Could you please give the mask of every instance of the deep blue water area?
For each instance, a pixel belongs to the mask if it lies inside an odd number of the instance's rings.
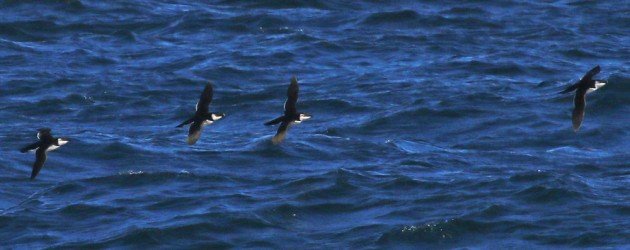
[[[304,248],[308,249],[369,248],[501,248],[630,247],[630,2],[569,0],[413,1],[330,1],[316,0],[206,1],[162,0],[108,1],[84,0],[0,1],[0,248]],[[300,82],[299,110],[313,114],[313,118],[291,128],[284,143],[275,146],[270,141],[277,128],[262,125],[281,114],[289,80],[294,74]],[[576,134],[571,127],[573,96],[556,94],[598,64],[603,70],[596,78],[608,80],[606,87],[588,95],[584,123]],[[198,97],[208,80],[214,84],[214,99],[210,109],[228,116],[205,128],[201,138],[193,147],[186,144],[187,129],[174,127],[194,113]],[[54,135],[69,137],[72,142],[49,154],[45,167],[34,181],[28,180],[35,155],[19,153],[21,147],[36,140],[36,129],[50,126]]]

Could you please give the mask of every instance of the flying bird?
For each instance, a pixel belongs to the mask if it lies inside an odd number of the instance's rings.
[[[575,91],[574,102],[574,109],[572,113],[572,117],[573,129],[576,133],[578,131],[582,123],[584,116],[585,112],[586,100],[586,94],[590,93],[602,87],[606,84],[606,81],[600,80],[594,80],[593,77],[598,74],[601,70],[600,66],[598,65],[592,69],[585,74],[578,82],[568,87],[560,93],[563,94],[569,93]]]
[[[187,142],[190,146],[191,145],[195,144],[200,137],[203,126],[209,125],[225,116],[225,114],[217,114],[209,112],[209,106],[212,101],[213,93],[213,87],[209,82],[205,87],[196,106],[196,111],[193,117],[185,121],[176,127],[178,128],[190,124],[189,132]]]
[[[51,134],[51,128],[43,128],[38,130],[37,137],[39,140],[36,142],[26,146],[20,149],[20,152],[24,153],[35,150],[36,159],[33,165],[32,171],[30,179],[34,179],[38,174],[42,168],[47,158],[47,151],[51,151],[56,149],[63,145],[67,144],[70,141],[66,138],[54,138]]]
[[[312,116],[306,113],[299,113],[296,107],[298,96],[299,88],[297,80],[295,76],[291,77],[291,82],[287,92],[287,99],[284,105],[284,114],[277,118],[264,124],[267,126],[274,125],[280,123],[280,125],[275,136],[271,139],[274,144],[278,144],[283,141],[286,136],[289,127],[293,124],[298,124],[305,120],[310,119]]]

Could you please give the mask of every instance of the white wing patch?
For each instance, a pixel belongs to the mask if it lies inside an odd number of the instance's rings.
[[[213,120],[215,121],[220,119],[224,117],[221,115],[211,114]]]
[[[54,145],[52,145],[45,150],[47,151],[52,151],[57,149],[61,146]]]
[[[198,111],[199,107],[199,102],[197,102],[196,107],[196,111]]]
[[[206,126],[211,124],[214,122],[210,120],[204,120],[204,123],[203,121],[202,126]]]

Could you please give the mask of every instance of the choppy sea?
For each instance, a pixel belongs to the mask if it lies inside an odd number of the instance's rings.
[[[505,248],[630,247],[630,2],[569,0],[413,1],[331,1],[315,0],[205,1],[163,0],[107,1],[86,0],[4,1],[0,1],[0,248],[286,248],[326,249],[351,248]],[[556,94],[597,64],[603,68],[598,78],[609,80],[605,87],[587,96],[586,118],[579,133],[571,129],[572,96]],[[276,129],[262,124],[281,114],[289,80],[294,74],[300,81],[299,109],[315,117],[291,128],[285,142],[275,147],[270,141]],[[215,87],[211,110],[228,115],[205,129],[197,145],[186,145],[186,130],[174,127],[191,115],[203,86],[211,80]],[[20,153],[17,149],[36,140],[36,128],[51,127],[54,135],[68,137],[73,141],[50,154],[37,180],[29,181],[34,155]]]

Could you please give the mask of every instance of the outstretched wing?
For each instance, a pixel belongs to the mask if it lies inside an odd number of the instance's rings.
[[[574,98],[574,109],[572,115],[572,119],[573,127],[574,131],[578,131],[584,118],[586,101],[585,100],[586,93],[582,90],[579,90],[576,94]]]
[[[199,114],[203,115],[209,112],[209,106],[212,101],[213,93],[213,88],[211,84],[210,83],[205,86],[205,87],[196,106],[196,113]]]
[[[40,145],[40,144],[39,140],[38,142],[33,143],[24,147],[20,149],[20,152],[25,153],[29,151],[37,149]]]
[[[580,82],[576,83],[568,87],[564,90],[558,93],[560,94],[564,94],[569,93],[577,89],[579,84],[579,83]]]
[[[36,152],[36,159],[34,164],[33,165],[31,176],[30,178],[33,179],[36,177],[42,168],[45,162],[47,157],[46,153],[46,149],[42,147],[40,147]]]
[[[278,129],[276,134],[272,139],[273,144],[278,144],[282,142],[286,136],[290,124],[291,123],[287,121],[283,121]]]
[[[297,80],[295,76],[291,77],[291,82],[287,92],[287,100],[286,100],[284,105],[285,115],[291,115],[297,113],[296,105],[298,98],[299,87],[298,84]]]
[[[265,123],[263,124],[267,126],[268,126],[277,124],[281,122],[282,120],[283,122],[284,116],[281,116],[273,120],[269,121]]]
[[[590,82],[593,77],[599,73],[600,73],[601,69],[599,65],[597,65],[597,66],[590,70],[582,77],[580,81],[585,81]]]
[[[202,129],[201,123],[195,122],[193,122],[189,129],[189,132],[187,142],[190,146],[191,145],[195,144],[200,137]]]
[[[191,118],[187,120],[178,125],[177,128],[179,128],[191,123],[194,121],[194,118]]]

